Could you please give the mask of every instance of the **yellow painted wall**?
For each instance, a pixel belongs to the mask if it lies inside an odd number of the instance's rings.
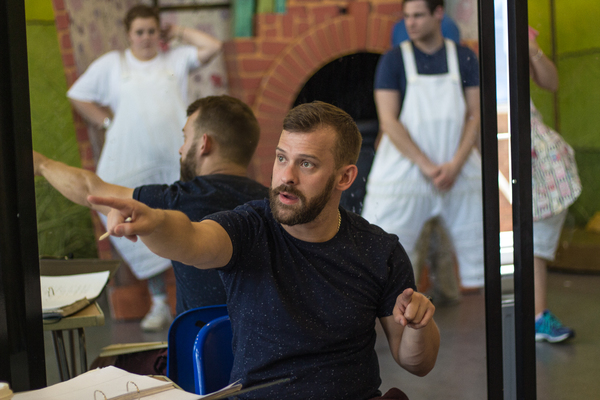
[[[41,20],[50,21],[54,20],[54,15],[51,0],[25,0],[25,12],[27,21],[36,20]]]

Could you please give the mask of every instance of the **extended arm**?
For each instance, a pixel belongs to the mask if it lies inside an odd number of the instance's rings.
[[[218,223],[208,220],[192,223],[186,215],[178,211],[153,209],[133,199],[121,199],[109,197],[101,197],[89,196],[88,201],[92,204],[114,208],[109,214],[106,230],[115,236],[127,238],[134,241],[139,237],[150,250],[162,257],[205,269],[222,267],[228,263],[233,253],[232,243],[226,231]],[[131,222],[125,222],[126,218],[131,218]]]
[[[466,87],[464,95],[465,95],[466,109],[465,121],[461,138],[458,148],[450,162],[446,163],[441,166],[441,172],[433,181],[438,190],[442,191],[446,191],[451,189],[456,179],[473,149],[477,146],[480,129],[480,97],[479,87]]]
[[[530,74],[533,81],[541,88],[553,92],[557,91],[559,86],[558,72],[554,64],[541,50],[535,39],[529,39],[529,56]]]
[[[89,171],[69,166],[63,163],[48,158],[37,152],[33,151],[34,170],[35,176],[42,176],[47,179],[49,183],[63,195],[70,200],[78,204],[89,207],[106,215],[111,209],[107,207],[96,206],[88,202],[87,196],[91,195],[100,196],[109,196],[121,198],[131,198],[133,194],[133,189],[107,183],[102,180],[95,174]]]
[[[440,334],[437,326],[433,318],[435,307],[425,296],[410,289],[406,289],[397,299],[393,316],[385,317],[380,320],[388,341],[392,355],[397,363],[409,372],[418,376],[425,376],[432,370],[436,362],[440,344]]]
[[[196,29],[180,26],[170,25],[165,28],[167,40],[177,38],[182,42],[195,46],[198,50],[198,60],[203,64],[208,62],[222,49],[222,42],[218,39],[208,34]]]
[[[374,93],[375,102],[380,125],[380,130],[389,136],[391,141],[402,154],[418,166],[424,175],[432,179],[439,174],[439,167],[432,162],[421,150],[412,139],[409,133],[404,126],[399,120],[400,110],[400,96],[399,91],[387,89],[377,89]]]

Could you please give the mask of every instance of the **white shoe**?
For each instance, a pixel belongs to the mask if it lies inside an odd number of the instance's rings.
[[[145,331],[159,331],[166,327],[168,327],[171,322],[171,315],[169,307],[166,302],[153,302],[152,306],[150,310],[146,315],[141,322],[141,328]]]

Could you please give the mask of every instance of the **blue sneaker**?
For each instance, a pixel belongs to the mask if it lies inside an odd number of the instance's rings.
[[[548,310],[544,310],[543,314],[535,322],[535,340],[540,341],[545,340],[551,343],[558,343],[575,336],[575,332],[571,329],[565,326]]]

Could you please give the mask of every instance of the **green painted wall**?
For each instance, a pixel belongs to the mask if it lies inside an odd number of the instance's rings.
[[[67,88],[50,0],[26,0],[28,60],[33,148],[51,158],[59,160],[74,166],[81,167],[70,105],[66,97]],[[96,258],[97,253],[90,213],[86,207],[76,205],[65,198],[50,186],[44,178],[37,177],[35,181],[38,228],[39,251],[41,256],[62,257],[71,255],[77,258]]]
[[[598,178],[600,171],[600,142],[597,138],[600,134],[600,49],[600,31],[597,27],[597,20],[600,13],[600,2],[585,0],[560,1],[556,0],[529,0],[529,21],[531,26],[540,31],[539,42],[546,54],[551,55],[551,40],[553,31],[556,38],[556,51],[555,58],[560,80],[560,88],[556,97],[558,114],[558,130],[574,149],[583,186],[583,193],[569,211],[578,225],[584,225],[596,212],[600,211],[600,204],[597,200],[600,194],[600,182]],[[532,86],[532,98],[544,116],[545,122],[554,127],[554,96]],[[555,21],[553,27],[551,21],[551,6],[554,6]]]
[[[530,25],[539,32],[538,42],[545,54],[552,59],[552,48],[551,21],[549,4],[549,0],[529,0],[529,17]],[[553,94],[538,88],[533,82],[530,86],[531,90],[531,96],[536,106],[544,117],[546,124],[555,127],[554,98]]]

